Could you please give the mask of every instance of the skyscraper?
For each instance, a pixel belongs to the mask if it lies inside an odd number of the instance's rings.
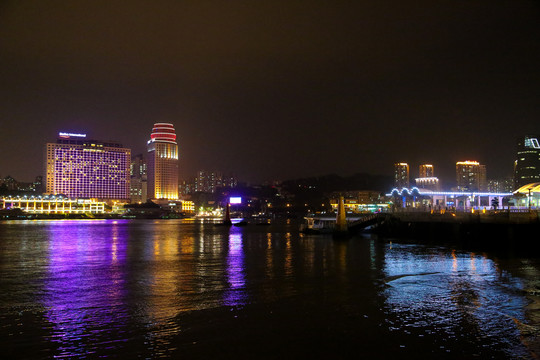
[[[540,136],[532,136],[528,135],[517,140],[517,157],[515,161],[514,178],[514,188],[517,189],[525,185],[536,182],[540,182]]]
[[[486,165],[481,165],[478,161],[461,161],[456,163],[456,182],[458,191],[487,191]]]
[[[178,148],[175,131],[173,124],[167,123],[155,123],[151,134],[151,138],[147,143],[148,155],[147,159],[148,165],[147,179],[148,195],[149,199],[178,199]]]
[[[60,133],[56,143],[47,143],[45,155],[46,193],[55,195],[60,194],[74,198],[92,198],[116,200],[129,200],[130,176],[129,168],[131,155],[131,150],[123,147],[121,144],[94,140],[87,140],[85,134]]]
[[[394,186],[399,189],[404,188],[408,188],[409,186],[409,165],[406,163],[395,163],[394,166]]]

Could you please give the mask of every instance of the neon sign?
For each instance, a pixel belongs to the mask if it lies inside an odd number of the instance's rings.
[[[536,149],[540,149],[540,145],[538,139],[536,138],[526,138],[525,141],[525,147],[533,148]]]
[[[59,137],[64,138],[69,138],[73,137],[82,138],[86,138],[86,134],[70,133],[63,132],[59,132]]]
[[[242,202],[242,201],[241,197],[230,197],[229,203],[232,204],[241,204]]]

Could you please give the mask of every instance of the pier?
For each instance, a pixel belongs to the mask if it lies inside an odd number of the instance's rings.
[[[451,212],[441,212],[435,213],[419,211],[402,211],[378,214],[376,232],[386,237],[413,238],[432,241],[455,242],[473,246],[482,245],[505,247],[513,249],[540,249],[540,241],[538,237],[540,230],[540,211],[504,211]]]

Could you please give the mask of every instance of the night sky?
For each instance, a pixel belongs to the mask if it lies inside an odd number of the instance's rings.
[[[191,178],[199,168],[235,173],[240,180],[257,182],[329,174],[349,175],[355,173],[392,174],[394,162],[405,161],[411,165],[411,178],[417,177],[419,163],[434,163],[436,176],[453,186],[456,161],[472,159],[487,165],[488,178],[511,176],[517,136],[540,133],[540,2],[516,0],[342,1],[95,1],[0,1],[0,176],[10,175],[23,182],[43,173],[43,151],[45,142],[55,142],[58,131],[83,132],[93,139],[120,141],[135,154],[143,152],[154,122],[171,122],[176,126],[181,157],[180,178]]]

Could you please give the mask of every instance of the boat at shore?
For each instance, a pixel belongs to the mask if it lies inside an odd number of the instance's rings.
[[[307,234],[329,234],[333,233],[337,230],[336,225],[336,216],[328,216],[330,215],[323,216],[319,216],[308,216],[304,217],[304,221],[300,227],[300,231]],[[363,217],[357,216],[353,217],[346,217],[347,224],[355,222],[361,219]]]

